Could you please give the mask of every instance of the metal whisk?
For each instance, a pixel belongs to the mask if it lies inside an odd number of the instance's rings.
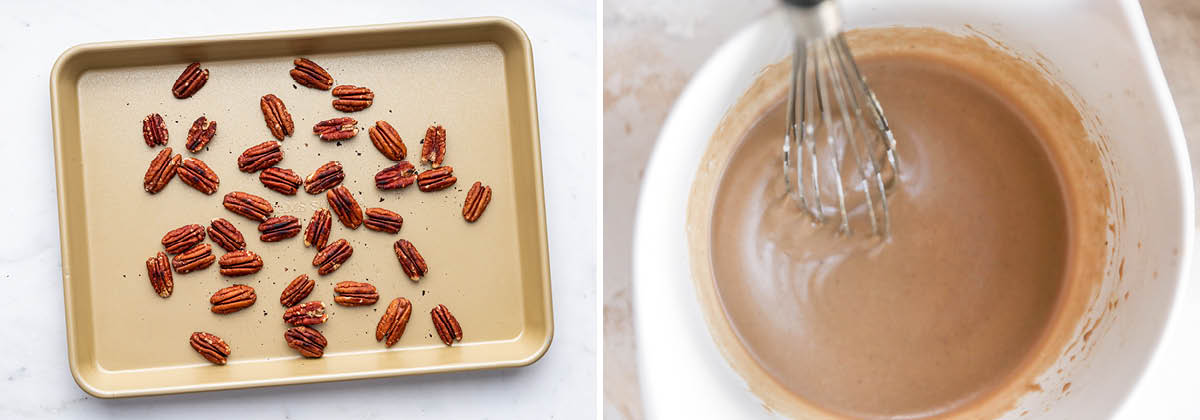
[[[840,14],[833,0],[783,0],[795,35],[786,131],[783,149],[783,167],[788,193],[819,225],[829,219],[828,212],[840,217],[839,233],[851,234],[851,217],[865,210],[873,235],[888,236],[891,229],[886,192],[898,178],[899,164],[895,150],[895,140],[879,103],[861,75],[842,34]],[[828,196],[836,199],[834,205],[827,204]]]

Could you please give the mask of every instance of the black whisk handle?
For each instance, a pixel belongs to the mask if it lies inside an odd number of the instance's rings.
[[[812,7],[817,5],[826,1],[834,1],[832,0],[782,0],[784,3],[795,6],[808,7]]]

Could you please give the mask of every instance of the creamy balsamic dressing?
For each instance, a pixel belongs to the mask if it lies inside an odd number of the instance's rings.
[[[1056,308],[1064,284],[1071,245],[1068,207],[1062,179],[1042,142],[1043,135],[1010,99],[958,68],[926,56],[907,56],[903,52],[862,58],[859,64],[886,110],[896,136],[903,165],[902,182],[889,194],[893,236],[884,244],[832,237],[827,230],[815,229],[784,196],[779,161],[786,107],[776,106],[748,131],[722,176],[713,208],[711,262],[717,292],[727,318],[751,356],[786,390],[829,411],[855,417],[925,416],[946,413],[1004,384],[1038,344]]]

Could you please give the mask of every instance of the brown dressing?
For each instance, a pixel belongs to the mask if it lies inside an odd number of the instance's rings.
[[[863,58],[859,65],[881,100],[899,143],[903,181],[889,194],[893,237],[885,244],[833,237],[827,230],[815,229],[785,196],[778,160],[785,115],[783,106],[776,106],[748,131],[721,178],[713,208],[711,235],[712,272],[720,302],[733,329],[755,361],[786,390],[828,411],[854,417],[930,416],[951,411],[1005,384],[1044,336],[1064,287],[1072,241],[1064,183],[1042,140],[1043,133],[1002,93],[955,67],[929,57],[894,53]]]

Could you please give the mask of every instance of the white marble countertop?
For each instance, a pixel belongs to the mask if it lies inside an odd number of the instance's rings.
[[[343,11],[331,9],[335,3],[304,0],[268,3],[221,0],[186,3],[191,16],[181,16],[186,8],[153,1],[89,2],[4,2],[0,7],[0,73],[4,94],[0,104],[0,175],[6,196],[0,212],[0,282],[6,289],[5,320],[0,324],[0,418],[196,417],[208,418],[591,418],[596,409],[597,358],[596,335],[596,120],[596,6],[592,0],[555,1],[359,2]],[[417,376],[104,401],[87,395],[74,384],[67,364],[48,77],[55,58],[68,47],[86,42],[175,37],[297,29],[492,15],[508,17],[523,27],[533,42],[541,131],[555,323],[554,342],[545,357],[529,367],[466,373]]]

